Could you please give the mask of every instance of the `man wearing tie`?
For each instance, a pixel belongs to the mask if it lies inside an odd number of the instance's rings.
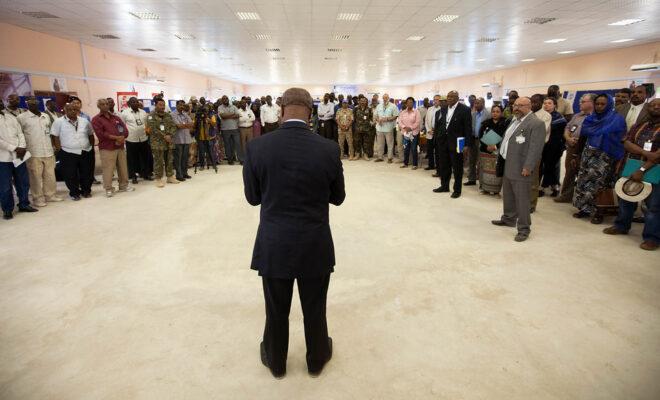
[[[260,346],[262,362],[278,380],[285,376],[288,347],[288,320],[292,297],[293,284],[296,279],[304,318],[307,368],[311,376],[318,376],[332,356],[332,341],[328,334],[326,315],[326,299],[330,277],[335,265],[334,247],[329,222],[329,204],[341,205],[345,198],[343,171],[338,143],[312,133],[307,124],[313,108],[313,100],[306,90],[292,87],[284,93],[282,98],[283,122],[281,128],[269,135],[259,137],[248,143],[243,173],[246,200],[252,205],[261,205],[260,222],[254,248],[251,267],[261,275],[266,306],[266,319],[263,341]]]
[[[463,165],[463,152],[473,145],[479,145],[473,142],[471,109],[467,106],[458,102],[459,96],[457,91],[450,91],[447,96],[447,105],[436,112],[436,121],[434,127],[434,139],[436,147],[438,174],[440,178],[441,186],[433,190],[435,193],[449,192],[449,183],[453,172],[454,178],[454,184],[452,198],[460,198],[462,187]],[[464,149],[459,148],[459,139],[464,145]]]
[[[498,164],[498,171],[504,170],[503,175],[503,214],[499,220],[493,220],[492,224],[499,226],[517,227],[518,233],[514,240],[518,242],[526,241],[530,233],[531,220],[530,199],[535,169],[538,168],[545,142],[545,123],[534,114],[531,109],[531,100],[527,97],[519,97],[512,108],[514,116],[505,133],[500,149],[500,158]]]

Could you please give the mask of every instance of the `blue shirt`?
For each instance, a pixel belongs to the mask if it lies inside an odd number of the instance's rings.
[[[475,112],[475,122],[473,128],[473,136],[475,137],[479,137],[480,130],[482,121],[484,120],[485,108],[484,110],[477,112]]]

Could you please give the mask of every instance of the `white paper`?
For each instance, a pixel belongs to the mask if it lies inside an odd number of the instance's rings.
[[[14,167],[18,167],[30,158],[31,158],[31,155],[29,151],[26,151],[26,152],[22,160],[15,156],[13,160],[12,161],[14,165]]]

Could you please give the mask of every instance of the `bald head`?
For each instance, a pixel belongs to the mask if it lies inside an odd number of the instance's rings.
[[[528,97],[519,97],[515,102],[513,106],[513,112],[515,116],[519,119],[531,112],[531,99]]]
[[[313,107],[313,100],[308,91],[302,88],[289,88],[284,93],[282,97],[281,103],[283,118],[282,116],[283,121],[291,119],[300,119],[304,121],[308,121]]]

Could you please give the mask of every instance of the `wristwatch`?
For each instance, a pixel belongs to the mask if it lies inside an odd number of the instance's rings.
[[[640,171],[644,173],[644,171],[645,173],[647,169],[643,166],[642,165],[639,169]]]

